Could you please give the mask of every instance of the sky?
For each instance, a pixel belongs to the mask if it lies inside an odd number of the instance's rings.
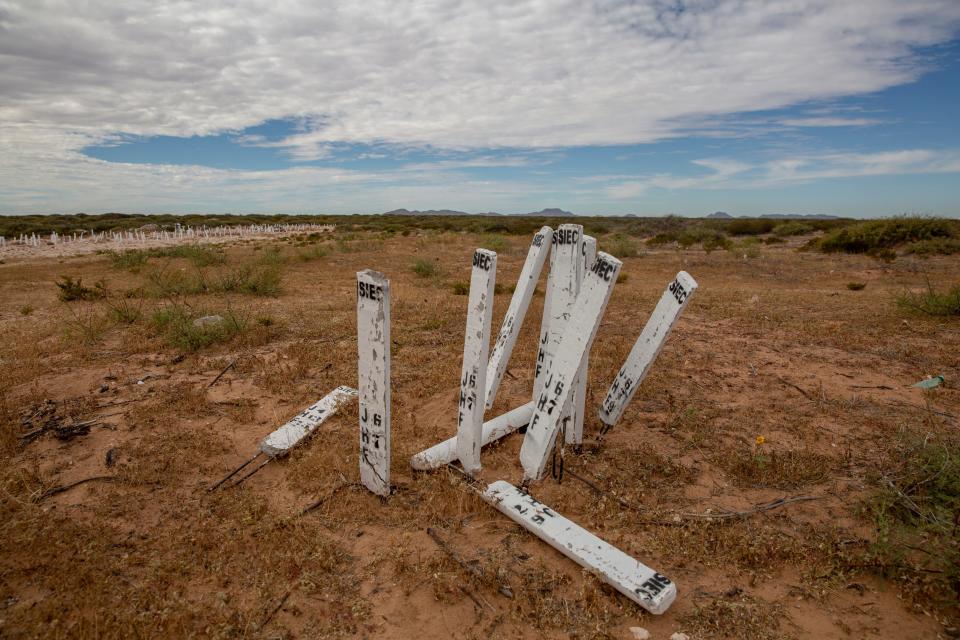
[[[108,1],[0,0],[0,214],[55,213],[376,213],[399,208],[515,213],[558,207],[583,215],[705,215],[720,210],[736,215],[779,213],[877,217],[911,213],[960,217],[960,0],[509,0],[351,1]]]

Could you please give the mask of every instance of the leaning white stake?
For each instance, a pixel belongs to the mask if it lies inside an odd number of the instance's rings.
[[[283,456],[310,434],[328,418],[336,413],[340,406],[358,395],[356,390],[346,386],[339,386],[323,398],[306,409],[262,440],[260,444],[260,451],[271,457]]]
[[[532,415],[534,403],[531,401],[523,405],[483,423],[482,434],[482,447],[511,433],[517,429],[528,424]],[[458,460],[457,445],[457,438],[453,437],[419,453],[411,457],[410,465],[413,469],[423,471],[437,468]]]
[[[578,446],[582,443],[582,439],[584,426],[586,397],[589,366],[589,350],[585,355],[575,383],[574,396],[571,402],[571,418],[565,431],[565,443],[571,445]],[[595,238],[585,234],[582,253],[582,273],[586,274],[596,258],[597,243]],[[582,280],[582,276],[578,286],[578,295]]]
[[[501,382],[539,279],[544,263],[549,252],[554,231],[547,225],[535,234],[519,277],[514,293],[492,350],[487,368],[485,407],[489,409],[493,406],[499,386]]]
[[[671,331],[698,286],[697,282],[685,271],[681,271],[666,289],[633,347],[625,362],[611,385],[599,411],[599,418],[607,427],[612,427],[618,422],[663,346]]]
[[[484,249],[477,249],[474,254],[469,295],[460,387],[457,429],[457,453],[463,469],[471,475],[479,472],[481,465],[480,460],[487,366],[496,275],[497,253]]]
[[[391,450],[390,427],[390,294],[389,282],[383,274],[369,269],[357,273],[357,315],[360,442],[360,474],[363,485],[377,495],[386,496],[390,495],[390,458]]]
[[[318,427],[329,417],[335,414],[341,405],[357,395],[356,390],[341,385],[263,439],[260,444],[258,452],[208,489],[208,491],[214,491],[262,455],[266,456],[264,461],[232,484],[231,488],[238,486],[265,466],[274,459],[285,455]]]
[[[526,529],[534,534],[645,609],[656,615],[664,613],[676,598],[676,586],[671,580],[594,535],[536,500],[528,493],[522,491],[503,480],[491,483],[481,495],[483,499]]]
[[[545,363],[544,385],[540,394],[535,400],[536,406],[525,436],[520,455],[526,481],[539,479],[542,475],[550,451],[554,445],[561,421],[569,408],[574,388],[573,384],[583,362],[584,355],[588,353],[595,337],[622,263],[608,254],[600,252],[586,277],[557,346],[555,355]]]

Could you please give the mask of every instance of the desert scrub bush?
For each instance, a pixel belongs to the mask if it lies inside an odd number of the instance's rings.
[[[783,238],[784,237],[794,236],[807,234],[812,232],[816,229],[810,225],[799,221],[794,220],[778,224],[773,230],[774,237],[775,236]]]
[[[452,283],[451,287],[454,295],[468,295],[469,291],[469,282],[463,281],[456,281]]]
[[[206,291],[216,293],[243,293],[260,296],[276,296],[282,291],[279,265],[267,263],[257,265],[248,264],[229,269],[218,274],[207,286]]]
[[[812,452],[795,450],[778,451],[758,446],[755,450],[731,449],[718,453],[712,461],[733,479],[738,486],[784,489],[792,489],[824,481],[831,466],[832,458]]]
[[[951,255],[956,253],[960,253],[960,238],[933,238],[935,239],[924,240],[911,243],[905,248],[904,252],[922,257],[928,257],[934,255]]]
[[[898,306],[906,310],[934,316],[960,316],[960,285],[952,287],[949,291],[942,293],[935,291],[928,280],[926,292],[906,292],[900,295],[896,299]]]
[[[82,284],[82,278],[74,279],[64,274],[56,284],[59,290],[58,296],[61,301],[98,300],[106,297],[107,293],[106,284],[102,281],[95,282],[93,287],[88,287]]]
[[[513,248],[512,244],[504,236],[497,234],[487,234],[481,237],[479,246],[501,255],[506,254],[511,252]]]
[[[27,305],[22,305],[19,309],[20,314],[26,316],[30,315],[34,312],[34,307],[29,304],[25,304]]]
[[[116,323],[130,325],[139,321],[142,317],[143,299],[142,294],[139,299],[135,300],[132,298],[125,296],[113,299],[108,298],[103,301],[107,308],[109,317]]]
[[[298,260],[303,262],[307,262],[325,257],[329,254],[327,248],[318,244],[314,244],[303,250],[298,250],[296,255]]]
[[[725,246],[725,249],[735,254],[744,258],[755,258],[760,257],[762,241],[755,237],[747,237],[736,242],[732,242]]]
[[[417,259],[411,264],[410,268],[418,277],[425,278],[434,277],[439,275],[439,269],[435,262],[424,259]]]
[[[225,264],[226,260],[226,256],[222,250],[197,244],[185,244],[171,247],[152,249],[149,251],[149,255],[157,257],[178,258],[185,259],[191,262],[195,267],[204,267]]]
[[[867,286],[866,283],[858,282],[848,282],[846,285],[847,289],[853,291],[861,291]]]
[[[813,246],[824,252],[864,253],[872,255],[891,251],[905,244],[942,239],[950,239],[960,236],[960,223],[942,218],[914,217],[899,217],[883,220],[874,220],[833,230],[821,238]]]
[[[868,564],[887,576],[896,578],[907,589],[924,600],[942,604],[955,603],[960,593],[960,532],[957,525],[960,520],[960,437],[950,432],[938,434],[901,431],[886,459],[891,466],[881,465],[867,476],[875,488],[861,506],[861,514],[873,521],[877,537],[868,552]]]
[[[627,235],[618,233],[614,235],[610,238],[604,241],[604,250],[619,259],[639,256],[639,253],[636,244],[632,238]]]
[[[772,219],[758,218],[740,218],[729,221],[724,227],[724,231],[728,234],[737,236],[744,235],[758,235],[770,233],[778,225],[778,221]]]
[[[197,322],[200,318],[210,317],[201,312],[188,310],[184,305],[171,303],[155,311],[151,318],[151,325],[156,332],[164,337],[168,344],[179,349],[192,352],[214,344],[226,342],[243,333],[248,329],[248,320],[230,310],[219,315],[219,319],[212,319],[205,322]]]
[[[150,256],[149,252],[138,249],[132,249],[121,252],[110,251],[106,252],[110,259],[111,266],[116,269],[136,270],[146,264]]]

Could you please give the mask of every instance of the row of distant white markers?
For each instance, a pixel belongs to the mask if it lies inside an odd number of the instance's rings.
[[[525,486],[542,477],[548,456],[562,430],[565,444],[581,443],[587,359],[622,263],[606,253],[595,254],[596,244],[578,225],[561,225],[556,232],[545,226],[534,237],[507,313],[488,358],[497,255],[481,248],[473,256],[456,436],[411,457],[411,466],[418,470],[430,470],[459,460],[465,472],[474,475],[479,472],[481,447],[526,425],[520,458],[524,473],[523,489],[499,479],[480,492],[481,498],[652,613],[664,613],[676,597],[676,586],[666,577],[595,536],[532,497]],[[390,494],[390,283],[383,274],[368,270],[357,273],[358,355],[359,391],[341,386],[263,440],[256,455],[210,489],[215,489],[262,454],[268,456],[258,469],[275,458],[285,455],[353,396],[359,396],[360,474],[363,485],[384,498]],[[599,407],[599,419],[609,427],[616,425],[698,285],[691,276],[682,270],[666,289]],[[535,376],[534,400],[483,423],[483,409],[492,406],[548,253],[550,265]]]
[[[676,586],[669,580],[535,500],[525,486],[543,476],[547,460],[562,430],[565,445],[582,442],[588,355],[622,265],[617,258],[596,250],[596,240],[583,234],[581,225],[561,225],[556,231],[544,226],[534,237],[492,352],[488,353],[497,262],[497,253],[479,248],[473,255],[461,376],[456,436],[412,457],[411,466],[420,471],[459,461],[464,471],[474,476],[481,470],[481,447],[527,424],[520,455],[525,480],[522,490],[502,480],[490,484],[480,495],[498,509],[653,613],[664,613],[676,596]],[[383,274],[368,270],[357,274],[359,412],[360,416],[360,474],[363,484],[376,495],[390,495],[390,284]],[[619,420],[698,285],[688,273],[680,272],[667,288],[600,406],[600,420],[611,427]],[[550,261],[532,401],[484,423],[484,409],[492,406],[548,253]]]
[[[236,238],[261,235],[318,232],[332,232],[336,228],[332,225],[302,224],[269,224],[201,226],[195,227],[177,224],[173,230],[153,229],[145,230],[141,229],[117,231],[81,231],[77,233],[59,234],[54,231],[46,237],[35,233],[19,235],[10,239],[0,236],[0,248],[15,245],[34,247],[45,245],[60,245],[80,242],[93,243],[113,242],[119,244],[153,241],[184,240],[218,238]]]

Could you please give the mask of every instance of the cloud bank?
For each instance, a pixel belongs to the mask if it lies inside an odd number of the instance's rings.
[[[916,49],[949,40],[960,23],[960,4],[954,0],[795,0],[788,2],[737,0],[562,2],[545,1],[301,2],[286,0],[236,2],[59,2],[51,0],[0,1],[0,204],[17,210],[48,206],[60,195],[72,194],[82,206],[85,188],[100,189],[99,181],[116,181],[116,187],[150,192],[183,185],[180,202],[204,196],[203,185],[289,186],[306,172],[319,184],[391,179],[337,170],[289,169],[265,174],[196,170],[160,166],[130,167],[93,160],[81,154],[82,147],[127,136],[194,136],[241,130],[268,120],[300,118],[303,129],[279,141],[249,143],[284,148],[294,160],[306,162],[326,157],[329,144],[356,143],[458,150],[509,148],[531,149],[645,143],[683,134],[692,122],[733,114],[879,90],[916,79],[926,66]],[[870,125],[870,121],[809,121],[795,126]],[[451,168],[422,167],[435,176]],[[157,197],[177,200],[175,193],[161,192]]]

